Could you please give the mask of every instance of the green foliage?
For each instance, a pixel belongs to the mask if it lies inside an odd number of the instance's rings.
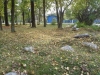
[[[100,31],[100,26],[94,25],[91,26],[91,27],[93,30]]]
[[[72,13],[72,9],[67,9],[66,13],[65,11],[65,15],[66,17],[64,18],[71,19],[75,18],[75,17]]]
[[[100,14],[100,7],[99,3],[100,5],[100,0],[90,0],[92,1],[88,0],[74,0],[72,8],[72,12],[74,15],[79,21],[79,22],[83,23],[84,21],[84,24],[91,25],[92,25],[92,24],[95,19],[100,17],[99,12]]]
[[[0,7],[0,16],[3,16],[3,9],[4,5],[3,4],[3,0],[0,0],[0,4],[1,2]]]
[[[83,23],[78,22],[77,25],[78,28],[83,27],[85,27],[88,26]]]
[[[52,21],[51,25],[56,25],[57,21],[54,17],[54,19]]]
[[[100,26],[94,25],[89,26],[83,23],[78,22],[77,25],[78,28],[82,28],[80,27],[86,28],[90,28],[97,31],[100,31]]]
[[[93,50],[93,52],[89,52],[90,48],[84,47],[85,46],[81,45],[81,42],[86,41],[88,41],[96,43],[98,46],[99,48],[100,40],[99,42],[97,37],[96,39],[98,40],[94,40],[90,38],[78,39],[74,39],[71,37],[77,33],[75,32],[72,32],[70,27],[66,28],[65,28],[62,30],[57,30],[57,29],[53,27],[55,26],[47,25],[47,28],[45,28],[41,25],[38,26],[37,29],[29,29],[29,27],[27,24],[26,26],[21,25],[16,27],[17,31],[18,29],[18,33],[13,34],[9,32],[10,28],[6,27],[4,27],[5,32],[0,32],[0,35],[2,35],[0,38],[0,72],[2,72],[2,71],[6,73],[10,72],[13,68],[15,71],[19,71],[23,72],[24,70],[27,71],[28,75],[82,75],[81,73],[81,69],[80,67],[85,63],[86,66],[84,68],[88,69],[88,70],[90,74],[88,75],[99,75],[100,67],[100,51],[98,50]],[[64,51],[63,52],[60,48],[64,45],[65,45],[68,44],[72,46],[75,50],[74,52]],[[35,52],[35,53],[28,52],[23,50],[24,47],[28,45],[30,45],[34,46]],[[83,28],[82,30],[76,32],[80,33],[86,32],[87,31]],[[100,39],[100,34],[94,36],[99,37],[99,41]],[[68,34],[68,36],[64,35],[67,34]],[[84,72],[83,75],[86,75]],[[93,33],[95,33],[94,31]],[[42,38],[41,36],[42,34]],[[4,74],[2,74],[0,73],[2,75]],[[34,34],[36,35],[33,35]]]

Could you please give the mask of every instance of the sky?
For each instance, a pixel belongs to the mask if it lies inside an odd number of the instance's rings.
[[[54,10],[55,5],[53,4],[51,8],[46,12],[46,15],[52,14],[56,13],[55,8]]]

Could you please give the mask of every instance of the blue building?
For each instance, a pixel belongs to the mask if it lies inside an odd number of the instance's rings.
[[[52,23],[54,19],[55,20],[57,21],[57,16],[54,14],[50,14],[52,15],[48,15],[47,18],[47,23]],[[77,23],[79,21],[76,19],[67,19],[63,20],[63,23]],[[100,24],[100,19],[97,19],[93,21],[95,22],[93,23]]]
[[[57,16],[54,14],[50,14],[52,15],[48,15],[47,18],[47,23],[52,23],[54,19],[55,20],[57,21]],[[67,20],[63,20],[63,23],[76,23],[78,21],[75,19],[72,20],[68,19]]]
[[[53,14],[49,15],[47,17],[47,23],[52,23],[54,19],[55,20],[57,21],[57,16]]]
[[[79,20],[73,19],[66,19],[68,20],[63,20],[63,23],[75,23]]]
[[[100,18],[96,19],[95,18],[94,23],[99,24],[100,24],[100,19],[98,19]]]

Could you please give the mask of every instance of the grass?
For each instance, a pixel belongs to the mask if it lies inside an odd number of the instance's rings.
[[[97,50],[93,50],[87,47],[84,47],[81,43],[84,41],[92,42],[96,43],[99,47],[100,41],[100,36],[99,31],[94,30],[91,28],[81,28],[77,31],[72,31],[70,27],[65,27],[61,30],[57,29],[57,27],[55,26],[49,25],[45,28],[40,25],[36,28],[30,28],[29,25],[19,25],[15,27],[17,32],[13,33],[10,32],[10,27],[3,27],[4,31],[0,31],[0,75],[4,75],[2,74],[5,73],[12,71],[13,70],[24,72],[22,71],[27,71],[28,75],[81,75],[81,72],[83,75],[87,75],[88,72],[91,75],[100,75],[100,53],[99,49]],[[91,36],[90,38],[78,39],[74,39],[73,37],[77,34],[83,33],[87,33],[87,32],[92,35]],[[60,48],[65,45],[71,45],[75,50],[75,52],[62,51]],[[25,51],[22,49],[26,46],[34,46],[35,48],[35,52],[37,53],[33,53]],[[92,34],[96,34],[95,38]],[[84,68],[87,70],[84,70],[83,69]]]

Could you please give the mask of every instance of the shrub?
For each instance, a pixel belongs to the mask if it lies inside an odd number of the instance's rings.
[[[78,28],[82,27],[85,28],[90,28],[97,31],[100,31],[100,26],[95,25],[89,26],[83,23],[78,22],[77,25]]]
[[[55,18],[52,20],[51,26],[52,25],[56,25],[57,22]]]
[[[78,28],[83,27],[85,27],[88,26],[83,23],[78,22],[77,25]]]
[[[93,25],[90,27],[94,30],[100,31],[100,27],[95,25]]]

